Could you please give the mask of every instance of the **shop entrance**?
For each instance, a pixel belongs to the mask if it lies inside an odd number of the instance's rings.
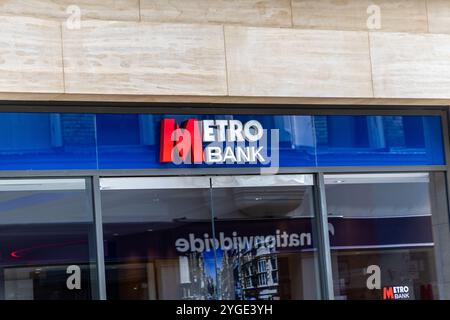
[[[138,178],[104,178],[100,180],[102,204],[107,293],[108,299],[242,299],[246,300],[267,299],[319,299],[319,287],[314,200],[313,175],[279,175],[273,176],[179,177]]]

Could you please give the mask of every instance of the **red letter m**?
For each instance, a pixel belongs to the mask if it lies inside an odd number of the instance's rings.
[[[185,163],[202,163],[203,159],[203,155],[202,142],[199,121],[195,119],[190,119],[185,122],[182,130],[177,124],[174,119],[163,119],[161,123],[160,152],[160,162],[175,162],[180,159]],[[189,154],[191,155],[189,161],[186,161]]]
[[[384,300],[389,299],[394,299],[393,287],[384,287],[383,290],[383,298]]]

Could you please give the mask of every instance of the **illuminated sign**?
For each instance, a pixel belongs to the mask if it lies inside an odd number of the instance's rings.
[[[189,119],[185,121],[183,127],[179,126],[174,119],[162,119],[161,124],[160,151],[160,162],[165,163],[171,162],[176,164],[185,163],[190,163],[199,164],[203,163],[212,164],[224,164],[266,163],[270,160],[267,154],[267,142],[264,138],[266,134],[260,122],[256,120],[251,120],[244,123],[239,120],[205,120]]]

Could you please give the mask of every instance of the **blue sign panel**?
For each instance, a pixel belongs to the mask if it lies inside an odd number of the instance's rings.
[[[314,123],[316,135],[317,166],[347,166],[410,165],[433,165],[444,164],[442,133],[440,116],[334,116],[314,116]]]
[[[0,170],[124,169],[239,167],[256,167],[267,166],[296,167],[412,165],[445,165],[442,135],[441,120],[439,116],[354,116],[349,115],[315,116],[291,115],[168,115],[146,114],[79,114],[57,113],[0,113]],[[171,161],[165,161],[164,152],[171,137],[175,146],[187,139],[183,132],[192,133],[192,145],[200,145],[198,150],[193,147],[188,151],[196,155],[190,163]],[[230,145],[230,149],[224,149],[219,157],[236,160],[241,156],[244,161],[212,161],[219,156],[211,142],[214,137],[224,145]],[[264,137],[257,136],[261,128],[265,131]],[[259,149],[262,139],[266,142],[263,149]]]
[[[97,169],[96,133],[95,131],[96,119],[95,114],[61,114],[39,113],[0,113],[0,170],[45,170],[80,169]]]

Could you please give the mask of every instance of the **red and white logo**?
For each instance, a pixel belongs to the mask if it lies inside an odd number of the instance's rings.
[[[383,290],[383,300],[406,300],[410,299],[410,291],[408,286],[392,286],[388,287],[384,287]]]
[[[205,163],[209,164],[234,163],[267,163],[271,160],[267,153],[267,141],[265,131],[259,121],[255,120],[251,120],[244,123],[239,120],[205,120],[187,119],[181,127],[174,119],[163,119],[161,123],[160,156],[160,161],[164,163],[172,162],[176,164],[185,163],[192,163],[196,164]]]
[[[202,163],[204,158],[203,153],[202,141],[199,121],[195,119],[190,119],[186,121],[183,129],[181,129],[174,119],[163,119],[161,123],[160,152],[160,162],[174,162],[178,156],[180,158],[184,161],[187,161],[188,154],[191,158],[191,163]]]

